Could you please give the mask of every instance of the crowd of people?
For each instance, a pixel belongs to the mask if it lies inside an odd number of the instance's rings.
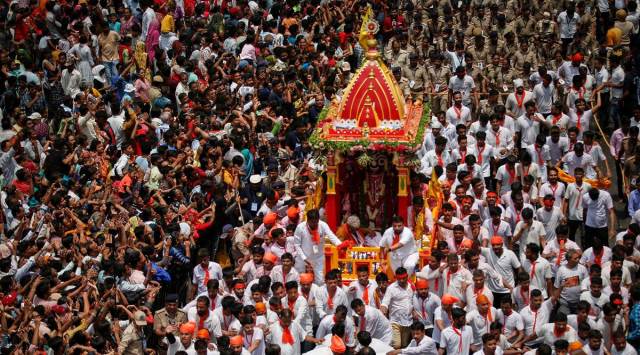
[[[357,354],[526,355],[579,354],[635,355],[640,344],[640,285],[636,277],[640,263],[640,91],[639,14],[636,0],[207,0],[13,0],[0,3],[0,223],[0,354],[239,355]],[[366,56],[359,39],[362,18],[370,12],[380,28],[375,35],[379,51],[406,100],[424,102],[432,117],[416,154],[420,162],[411,173],[409,218],[393,217],[380,233],[362,216],[348,215],[334,231],[326,222],[322,203],[324,150],[312,149],[309,138],[328,104],[337,101]],[[386,272],[373,273],[368,267],[357,267],[357,280],[342,280],[342,269],[326,270],[324,247],[330,243],[342,250],[355,246],[380,247]],[[430,178],[439,180],[444,199],[435,216],[429,194]],[[421,261],[418,249],[423,234],[434,238],[428,260]],[[625,205],[620,222],[613,201]]]

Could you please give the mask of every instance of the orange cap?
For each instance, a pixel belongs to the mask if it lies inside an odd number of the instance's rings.
[[[276,223],[277,218],[277,214],[273,212],[269,212],[263,219],[263,224],[270,225],[272,225]]]
[[[197,338],[200,339],[209,340],[210,338],[209,332],[207,329],[203,328],[204,329],[200,329],[197,333]]]
[[[295,207],[296,206],[292,206],[287,209],[287,215],[289,219],[294,219],[298,217],[299,215],[299,208]]]
[[[255,304],[256,313],[260,315],[266,313],[266,306],[263,302],[259,302]]]
[[[196,327],[195,323],[191,322],[189,322],[181,325],[179,329],[180,333],[184,333],[185,334],[190,333],[188,334],[193,334],[196,328]]]
[[[416,289],[425,289],[429,287],[429,283],[427,280],[423,279],[417,279],[416,284],[415,282]]]
[[[476,304],[479,304],[490,303],[490,301],[486,295],[482,294],[481,294],[477,296],[476,300]]]
[[[333,335],[331,339],[331,341],[330,350],[335,353],[342,353],[346,352],[346,346],[343,340],[339,336]]]
[[[264,261],[267,261],[273,264],[274,264],[278,261],[278,257],[274,254],[270,252],[266,252],[263,258]]]
[[[472,248],[473,246],[473,241],[470,239],[463,239],[461,246],[467,248]]]
[[[233,346],[243,346],[243,337],[239,335],[236,335],[230,339],[230,345]]]
[[[456,297],[449,294],[444,294],[441,300],[442,304],[447,305],[452,305],[459,302],[459,299]]]
[[[570,343],[569,347],[569,351],[574,351],[582,349],[583,347],[582,343],[580,341],[576,341],[571,343]]]
[[[501,245],[503,244],[503,240],[501,236],[496,236],[498,235],[494,236],[493,236],[490,241],[492,245],[497,244]]]
[[[314,275],[311,273],[302,273],[304,274],[300,274],[300,283],[303,284],[310,284],[312,283],[314,279]]]

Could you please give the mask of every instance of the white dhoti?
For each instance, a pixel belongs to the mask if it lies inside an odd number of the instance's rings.
[[[412,254],[407,257],[398,256],[395,252],[391,252],[390,258],[392,270],[395,274],[396,269],[400,267],[404,267],[406,269],[409,276],[413,275],[415,271],[416,266],[419,260],[419,254],[417,253]]]

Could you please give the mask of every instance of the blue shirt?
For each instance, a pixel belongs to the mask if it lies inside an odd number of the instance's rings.
[[[633,217],[634,213],[638,210],[640,209],[640,191],[636,189],[631,192],[629,197],[628,204],[628,213],[630,217]]]
[[[640,303],[635,303],[630,312],[629,317],[630,325],[628,334],[627,339],[632,340],[636,340],[640,339]]]

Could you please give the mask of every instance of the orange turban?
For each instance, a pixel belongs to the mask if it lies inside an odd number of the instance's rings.
[[[266,313],[266,306],[263,302],[259,302],[255,304],[256,313],[260,315]]]
[[[299,215],[299,209],[296,207],[292,206],[287,209],[287,215],[289,219],[294,219],[298,217]]]
[[[303,284],[310,284],[312,283],[314,279],[314,275],[310,273],[302,273],[304,274],[300,274],[300,283]]]
[[[343,340],[338,336],[334,335],[331,339],[331,343],[330,350],[335,353],[342,353],[346,352],[346,346]]]
[[[443,296],[441,300],[442,304],[447,305],[452,305],[459,302],[460,300],[454,296],[447,294],[443,295]]]
[[[473,241],[470,239],[464,239],[461,244],[462,247],[468,248],[472,248],[473,246]]]
[[[424,289],[429,287],[429,283],[427,280],[423,279],[418,279],[415,284],[417,290],[418,289]]]
[[[503,244],[503,240],[501,236],[496,236],[498,235],[494,236],[493,236],[490,241],[492,245],[497,244],[501,245]]]
[[[274,254],[270,252],[266,252],[263,258],[263,259],[272,263],[273,264],[274,264],[278,261],[278,257]]]
[[[270,225],[272,225],[276,223],[277,218],[277,214],[273,212],[269,212],[263,219],[263,224]]]
[[[476,304],[479,304],[490,303],[490,301],[486,295],[482,294],[481,294],[477,296],[476,300]]]
[[[233,346],[243,346],[243,337],[239,335],[236,335],[230,339],[230,345]]]
[[[200,339],[209,340],[210,337],[209,332],[208,330],[203,328],[204,329],[200,329],[197,333],[197,338]]]
[[[189,334],[193,334],[196,328],[196,327],[195,323],[191,322],[189,322],[181,325],[179,329],[180,333]]]
[[[576,341],[571,343],[570,343],[569,347],[569,351],[571,352],[582,349],[583,347],[581,342],[580,341]]]

